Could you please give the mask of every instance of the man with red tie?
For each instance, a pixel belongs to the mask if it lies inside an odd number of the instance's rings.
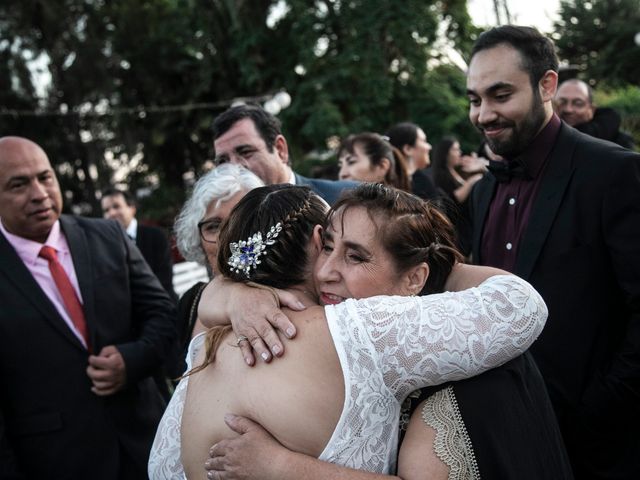
[[[117,222],[61,215],[62,197],[56,176],[44,151],[32,141],[17,137],[0,137],[0,318],[0,375],[4,384],[0,392],[0,478],[145,479],[149,449],[164,405],[151,375],[162,363],[175,336],[173,303],[137,250]]]

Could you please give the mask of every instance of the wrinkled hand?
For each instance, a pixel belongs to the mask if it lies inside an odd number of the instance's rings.
[[[211,457],[204,463],[208,478],[212,480],[223,480],[236,479],[249,480],[253,479],[260,480],[279,479],[281,470],[286,463],[286,455],[292,453],[275,440],[275,439],[260,425],[244,417],[229,414],[225,416],[225,423],[240,436],[233,439],[226,439],[212,446],[209,453]]]
[[[115,346],[111,345],[103,348],[99,355],[89,355],[89,365],[86,371],[93,384],[91,389],[96,395],[103,396],[111,395],[123,388],[126,382],[126,366],[122,356]]]
[[[226,306],[225,316],[232,326],[237,338],[247,337],[247,341],[243,341],[239,343],[240,350],[246,363],[250,366],[255,364],[255,353],[266,362],[270,362],[274,356],[281,356],[284,352],[284,346],[278,334],[280,332],[287,338],[293,338],[296,334],[295,327],[280,309],[280,305],[285,306],[293,310],[302,310],[306,307],[292,294],[283,290],[246,285],[232,282],[228,280],[218,281],[214,280],[204,290],[198,309],[198,317],[207,328],[220,324],[216,321],[220,316],[221,304]]]

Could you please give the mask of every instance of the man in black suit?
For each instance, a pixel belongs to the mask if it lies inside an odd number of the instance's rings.
[[[353,188],[359,182],[347,181],[336,181],[308,178],[293,172],[289,162],[288,144],[281,131],[280,121],[275,117],[256,105],[239,105],[226,110],[215,119],[213,125],[215,157],[216,165],[229,162],[241,165],[250,170],[268,185],[284,183],[308,186],[331,205],[337,200],[344,189]]]
[[[162,362],[174,339],[173,304],[137,249],[115,221],[61,215],[62,197],[55,174],[45,153],[37,144],[20,137],[0,138],[0,324],[0,376],[3,381],[0,397],[0,479],[50,478],[61,479],[146,479],[146,464],[156,428],[164,409],[164,403],[151,376]]]
[[[640,156],[613,144],[587,136],[566,125],[553,113],[552,102],[556,92],[558,63],[552,42],[532,28],[503,25],[482,34],[475,44],[468,72],[467,91],[470,102],[470,120],[479,128],[492,151],[506,159],[493,165],[493,171],[477,184],[472,194],[474,230],[473,258],[478,263],[507,269],[528,280],[542,295],[550,309],[546,328],[531,349],[546,382],[577,478],[640,479],[640,348]]]
[[[113,188],[102,191],[101,206],[105,218],[116,220],[122,225],[128,235],[134,242],[166,291],[175,298],[172,282],[173,276],[170,246],[165,234],[161,229],[151,226],[143,225],[137,221],[136,216],[137,208],[133,196],[128,192]]]

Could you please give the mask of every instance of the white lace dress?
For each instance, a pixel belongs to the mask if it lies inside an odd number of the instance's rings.
[[[494,276],[476,288],[454,293],[450,292],[422,297],[376,297],[359,300],[351,300],[325,308],[329,328],[338,353],[345,383],[345,401],[341,416],[331,438],[319,458],[336,464],[379,473],[394,473],[396,466],[400,405],[410,392],[426,386],[469,377],[500,365],[525,351],[541,333],[547,317],[547,309],[542,299],[528,283],[516,276]],[[179,384],[158,428],[149,460],[149,475],[151,479],[184,479],[184,474],[180,460],[180,425],[188,379],[184,379]],[[205,338],[198,336],[193,339],[188,356],[189,368]]]

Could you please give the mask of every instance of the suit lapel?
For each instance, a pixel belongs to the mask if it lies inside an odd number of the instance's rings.
[[[481,242],[485,220],[488,213],[490,204],[496,187],[496,178],[491,174],[487,174],[476,186],[473,193],[476,200],[473,204],[473,227],[472,250],[474,257],[473,261],[477,264],[481,263],[480,254],[480,250]]]
[[[91,255],[85,232],[78,224],[76,219],[70,216],[62,215],[60,219],[62,229],[70,249],[74,267],[82,297],[83,305],[83,309],[89,333],[90,343],[95,346],[95,317],[93,271],[91,261]]]
[[[575,149],[576,141],[575,135],[563,124],[556,140],[556,144],[551,153],[547,164],[537,197],[534,202],[527,227],[519,246],[518,256],[516,260],[515,273],[525,279],[529,278],[546,240],[563,198],[568,185],[575,169],[573,162],[573,153]]]
[[[0,262],[0,272],[4,273],[8,282],[12,284],[24,297],[42,316],[48,322],[68,340],[84,351],[84,347],[71,330],[32,275],[13,248],[2,234],[0,234],[0,258],[2,258],[2,262]]]

